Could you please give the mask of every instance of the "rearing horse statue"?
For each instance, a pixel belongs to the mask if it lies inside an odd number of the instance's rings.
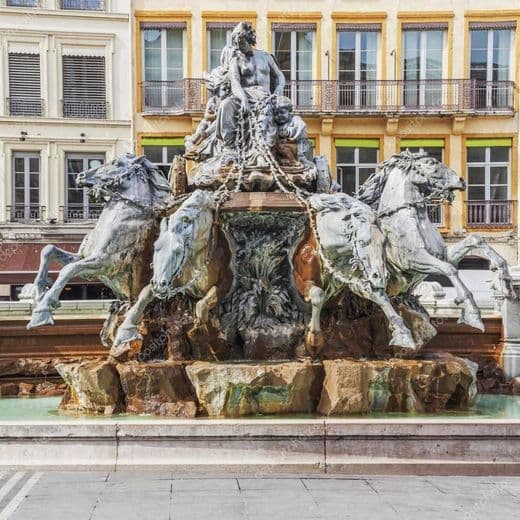
[[[372,175],[360,189],[359,200],[371,206],[377,214],[378,222],[385,239],[385,253],[391,273],[387,290],[389,296],[396,296],[410,291],[430,274],[447,276],[457,291],[456,303],[462,306],[459,322],[484,331],[484,327],[479,310],[472,294],[459,277],[457,266],[461,259],[477,248],[490,262],[490,269],[497,272],[503,295],[508,298],[517,298],[511,283],[511,278],[506,261],[478,235],[470,235],[457,244],[447,247],[437,228],[428,218],[427,205],[432,200],[453,200],[454,192],[465,189],[465,182],[456,173],[434,158],[424,153],[411,153],[406,151],[392,157],[380,165],[380,170]]]
[[[171,199],[170,187],[166,179],[144,156],[138,157],[132,154],[126,154],[99,167],[77,174],[78,185],[88,187],[96,199],[108,199],[94,229],[85,236],[77,254],[71,253],[52,245],[45,246],[41,253],[41,264],[34,282],[38,302],[27,327],[31,328],[53,323],[52,310],[60,306],[59,297],[64,287],[72,278],[79,277],[89,280],[99,280],[111,289],[122,300],[134,302],[142,289],[149,281],[151,274],[150,265],[152,254],[152,245],[158,230],[160,215]],[[49,265],[53,260],[63,266],[56,281],[49,287],[48,275]]]

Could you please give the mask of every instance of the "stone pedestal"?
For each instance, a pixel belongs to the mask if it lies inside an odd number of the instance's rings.
[[[503,304],[502,312],[503,314],[503,331],[504,337],[502,357],[502,365],[504,372],[509,379],[520,376],[520,300],[511,301],[506,299]],[[513,284],[516,291],[520,292],[520,266],[516,266],[510,269],[513,280]]]

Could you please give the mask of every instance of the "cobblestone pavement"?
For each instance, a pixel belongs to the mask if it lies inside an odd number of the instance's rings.
[[[339,519],[371,520],[416,519],[422,520],[520,518],[520,478],[490,477],[400,477],[396,476],[342,477],[337,476],[281,477],[187,477],[168,472],[116,472],[0,471],[0,519],[29,520],[137,519],[142,520],[180,519],[185,520],[226,519],[276,520]]]

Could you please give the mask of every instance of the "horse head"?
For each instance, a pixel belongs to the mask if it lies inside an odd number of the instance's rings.
[[[171,190],[167,181],[149,160],[144,156],[137,156],[127,153],[98,167],[79,173],[76,178],[78,186],[89,188],[90,193],[96,200],[107,200],[117,195],[142,205],[149,205],[153,208],[169,196]]]
[[[196,265],[197,257],[208,253],[211,246],[211,236],[216,205],[215,195],[198,189],[187,199],[183,203],[173,215],[164,218],[161,222],[159,237],[154,244],[152,289],[156,297],[163,299],[175,294],[174,281],[180,275],[188,262],[192,267]]]
[[[466,186],[464,180],[454,171],[438,160],[426,153],[412,153],[407,150],[399,154],[394,155],[388,160],[380,164],[377,172],[371,175],[360,189],[358,199],[372,206],[381,208],[379,203],[386,192],[389,201],[385,201],[390,207],[404,203],[414,203],[428,197],[433,200],[453,200],[455,191],[464,190]],[[387,192],[384,188],[390,188]]]

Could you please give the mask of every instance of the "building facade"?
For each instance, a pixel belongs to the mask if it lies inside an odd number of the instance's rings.
[[[87,230],[91,229],[100,210],[100,206],[88,200],[87,193],[75,185],[75,173],[103,162],[132,149],[132,89],[130,77],[131,40],[130,21],[130,0],[0,0],[0,221],[0,299],[15,298],[21,285],[32,280],[39,263],[39,252],[46,243],[61,244],[66,250],[75,251]],[[81,283],[67,288],[71,298],[100,297],[100,287]]]
[[[462,175],[469,186],[466,192],[458,195],[452,206],[432,205],[429,212],[448,242],[458,241],[470,232],[479,232],[513,264],[518,264],[518,91],[520,63],[520,11],[517,0],[503,0],[491,10],[484,0],[461,2],[438,0],[429,12],[416,0],[305,2],[290,0],[267,0],[263,2],[178,0],[173,11],[169,2],[152,0],[135,0],[133,16],[135,112],[134,119],[135,148],[166,168],[173,154],[182,152],[183,137],[191,132],[202,116],[205,100],[203,73],[218,63],[221,49],[229,40],[232,28],[240,20],[250,21],[256,27],[258,47],[272,51],[286,76],[286,93],[292,100],[296,111],[304,117],[315,152],[326,155],[344,192],[354,193],[380,161],[403,149],[429,151]]]

